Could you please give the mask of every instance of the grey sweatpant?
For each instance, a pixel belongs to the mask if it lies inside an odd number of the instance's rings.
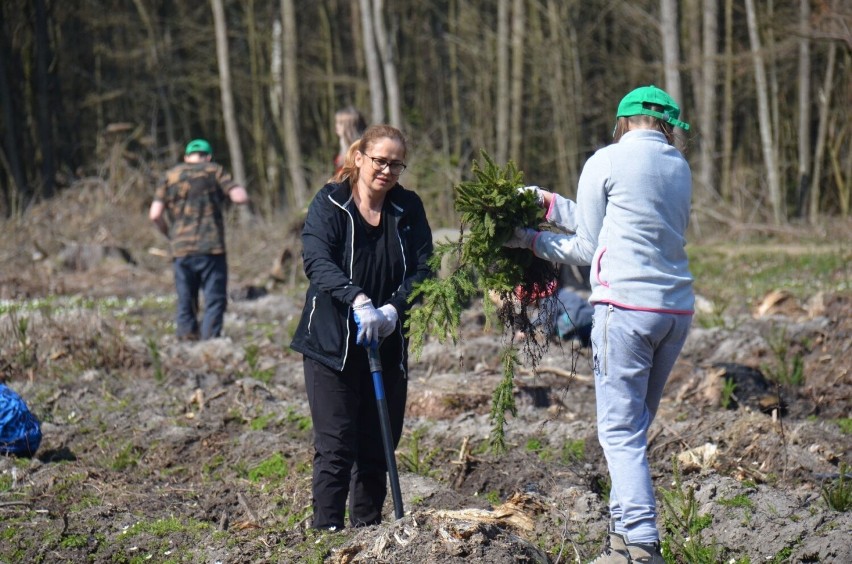
[[[647,457],[647,431],[656,414],[665,384],[685,341],[693,315],[676,314],[622,309],[605,303],[595,305],[594,324],[591,335],[594,364],[598,436],[606,458],[611,479],[610,509],[616,532],[626,535],[630,543],[647,543],[659,540],[656,505]]]

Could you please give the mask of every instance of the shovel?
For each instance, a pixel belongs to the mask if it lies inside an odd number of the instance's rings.
[[[395,517],[398,521],[404,516],[404,512],[396,462],[388,409],[382,377],[382,369],[381,360],[377,348],[368,347],[368,352],[370,369],[372,374],[379,415],[384,452],[390,481]]]

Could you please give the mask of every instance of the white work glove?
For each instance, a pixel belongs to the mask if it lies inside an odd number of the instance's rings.
[[[387,321],[383,313],[373,306],[371,299],[368,298],[353,304],[353,314],[358,330],[356,340],[357,344],[374,349],[378,347],[380,335],[379,334],[379,328]]]
[[[518,193],[522,194],[526,192],[534,192],[536,196],[536,202],[539,207],[544,208],[545,206],[545,195],[549,192],[537,186],[524,186],[517,189]]]
[[[530,228],[516,228],[512,237],[509,238],[502,246],[509,248],[515,248],[532,249],[536,237],[540,232],[537,230]]]
[[[392,304],[387,304],[380,307],[379,311],[384,315],[385,319],[378,331],[380,338],[385,338],[394,332],[397,326],[398,318],[398,314],[396,309]]]

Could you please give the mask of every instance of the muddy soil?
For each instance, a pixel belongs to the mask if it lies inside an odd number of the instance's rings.
[[[419,360],[411,365],[405,434],[397,452],[405,516],[398,521],[389,495],[383,525],[330,533],[310,531],[311,432],[300,357],[287,348],[302,303],[301,277],[276,283],[267,275],[291,232],[278,224],[230,225],[231,297],[223,339],[189,344],[173,339],[171,275],[162,242],[145,222],[143,204],[118,217],[92,188],[69,200],[33,210],[26,222],[4,223],[0,275],[0,368],[3,382],[21,394],[42,423],[43,441],[34,459],[0,458],[0,562],[331,562],[444,563],[585,562],[602,550],[607,521],[607,471],[596,437],[589,351],[571,341],[551,342],[535,373],[528,369],[516,376],[517,416],[507,418],[505,454],[491,452],[490,394],[500,379],[499,351],[506,343],[501,332],[485,327],[480,304],[471,305],[458,346],[429,339]],[[852,515],[830,507],[829,494],[839,495],[838,477],[850,460],[850,360],[852,356],[852,294],[840,290],[803,301],[776,300],[758,315],[754,307],[694,327],[670,381],[649,441],[651,464],[672,562],[852,562]],[[87,222],[70,224],[77,211]]]

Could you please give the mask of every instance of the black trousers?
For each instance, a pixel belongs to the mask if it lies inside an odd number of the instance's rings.
[[[347,495],[349,499],[349,520],[352,527],[381,523],[383,505],[387,494],[387,471],[373,382],[365,348],[358,346],[350,349],[347,363],[343,371],[336,371],[310,358],[304,357],[305,382],[314,429],[313,494],[313,528],[343,527]],[[391,424],[394,448],[401,438],[407,392],[407,380],[399,362],[386,362],[383,354],[383,379]]]

